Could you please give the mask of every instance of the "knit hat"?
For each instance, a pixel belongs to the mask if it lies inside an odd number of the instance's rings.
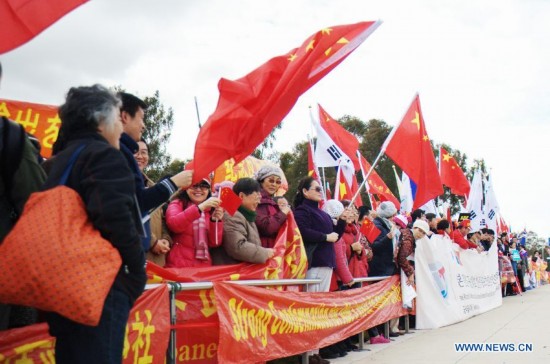
[[[334,199],[330,199],[325,202],[322,208],[332,219],[338,219],[343,212],[344,208],[343,204],[339,201]]]
[[[428,235],[431,235],[431,232],[428,224],[426,221],[419,219],[418,219],[414,222],[413,227],[414,228],[418,228]]]
[[[401,228],[406,228],[408,223],[407,219],[405,216],[401,215],[396,215],[393,219],[394,222]]]
[[[215,184],[214,186],[214,190],[216,195],[219,195],[219,191],[224,187],[228,187],[228,188],[232,189],[234,185],[234,182],[227,180]]]
[[[397,210],[394,204],[390,201],[383,201],[385,202],[381,202],[377,209],[377,215],[382,218],[389,218],[396,214]]]
[[[270,164],[265,164],[255,173],[254,178],[259,182],[263,181],[266,178],[270,176],[274,176],[278,177],[282,179],[284,175],[282,170],[277,166]]]

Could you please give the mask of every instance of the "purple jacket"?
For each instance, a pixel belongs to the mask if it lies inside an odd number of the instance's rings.
[[[342,236],[346,223],[344,220],[339,219],[335,227],[330,216],[318,207],[318,203],[304,198],[303,203],[295,209],[294,214],[295,219],[301,233],[308,256],[308,267],[326,267],[335,268],[336,264],[335,253],[333,243],[326,242],[326,236],[331,233],[335,232]]]
[[[277,204],[267,192],[262,189],[261,194],[261,200],[256,210],[256,218],[255,222],[259,232],[262,246],[266,248],[273,248],[280,227],[285,223],[288,216],[281,212]]]

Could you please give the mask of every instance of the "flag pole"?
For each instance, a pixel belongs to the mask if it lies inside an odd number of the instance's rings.
[[[362,156],[359,150],[357,150],[357,156],[359,160],[360,167],[363,179],[363,181],[366,180],[365,175],[364,167],[362,161]],[[367,193],[370,205],[371,205],[371,209],[372,209],[374,205],[373,204],[371,193],[370,194],[369,188],[365,187],[365,189]]]
[[[326,191],[326,183],[324,167],[321,167],[321,168],[322,175],[318,177],[321,178],[323,195],[324,195],[324,200],[328,199],[327,198]],[[312,127],[315,120],[312,111],[312,106],[310,105],[307,107],[309,108],[310,120],[311,121],[310,128]],[[314,156],[315,158],[315,155],[312,149],[312,156],[314,167],[316,166]],[[313,144],[311,140],[310,141],[310,148],[312,148]],[[313,132],[313,129],[310,130]]]
[[[327,200],[326,190],[327,182],[326,184],[325,172],[325,168],[323,167],[321,167],[322,174],[323,192],[325,200]]]
[[[386,148],[383,148],[378,155],[372,165],[361,184],[358,188],[357,191],[351,200],[350,205],[353,205],[358,196],[360,192],[361,188],[363,188],[366,182],[377,164],[384,153],[385,149]],[[394,135],[390,133],[390,137]],[[371,206],[372,208],[372,203]]]
[[[198,105],[198,101],[196,96],[194,96],[195,105],[196,109],[197,118],[198,122],[198,126],[200,130],[202,126],[201,123],[199,111]]]
[[[390,132],[390,133],[384,142],[378,155],[375,160],[372,164],[364,180],[353,197],[351,201],[351,204],[353,204],[359,193],[361,189],[379,161],[382,156],[385,152],[387,146],[393,137],[396,131],[400,125],[403,121],[403,117],[400,122],[395,126],[394,126]],[[414,95],[413,102],[418,96],[418,92]],[[405,116],[408,109],[408,107],[404,114],[404,116]],[[408,104],[410,105],[412,102]]]

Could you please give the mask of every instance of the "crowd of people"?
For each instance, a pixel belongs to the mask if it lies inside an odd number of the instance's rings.
[[[48,313],[45,318],[56,341],[56,359],[58,363],[88,362],[120,363],[124,341],[125,327],[131,307],[144,289],[146,259],[167,268],[204,267],[244,262],[263,263],[274,256],[276,236],[288,218],[294,218],[302,237],[308,261],[307,278],[321,279],[321,283],[311,286],[314,292],[352,289],[362,286],[355,279],[370,276],[391,276],[403,271],[409,285],[415,285],[414,252],[417,240],[436,234],[447,236],[464,249],[488,250],[495,241],[498,246],[503,277],[510,273],[519,281],[521,291],[547,280],[546,263],[536,254],[529,258],[524,246],[517,246],[517,238],[504,234],[495,239],[494,230],[471,231],[470,220],[464,220],[457,224],[417,209],[409,215],[399,214],[395,205],[390,201],[381,202],[375,210],[356,206],[350,201],[324,200],[323,189],[317,180],[308,176],[299,181],[292,208],[285,196],[279,196],[284,172],[275,165],[265,164],[254,176],[227,183],[242,203],[232,216],[220,206],[222,202],[209,177],[192,184],[193,170],[188,169],[156,181],[150,180],[145,173],[149,160],[148,144],[142,139],[147,105],[134,95],[122,92],[116,94],[100,85],[71,88],[59,110],[61,125],[51,158],[39,166],[33,145],[25,140],[23,157],[11,183],[0,180],[3,207],[10,219],[2,219],[1,239],[9,232],[30,193],[55,187],[77,149],[81,149],[66,184],[80,194],[92,224],[120,253],[122,265],[107,297],[99,325],[93,327],[74,322],[56,313]],[[0,305],[0,330],[36,322],[31,309]],[[357,348],[351,338],[311,353],[310,363],[329,363],[328,359],[339,357]],[[372,345],[390,343],[390,338],[404,334],[402,321],[391,320],[389,337],[382,336],[379,326],[368,329],[369,340]],[[365,218],[371,220],[380,232],[371,242],[360,230]],[[515,294],[514,281],[504,287],[504,294]]]

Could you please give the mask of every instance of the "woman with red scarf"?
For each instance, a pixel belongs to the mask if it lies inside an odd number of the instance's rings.
[[[219,206],[221,199],[211,196],[211,187],[209,179],[203,179],[202,181],[181,192],[178,198],[170,203],[166,212],[166,224],[172,234],[173,246],[166,258],[166,268],[196,267],[204,267],[213,265],[209,248],[220,246],[222,242],[223,224],[223,209]]]

